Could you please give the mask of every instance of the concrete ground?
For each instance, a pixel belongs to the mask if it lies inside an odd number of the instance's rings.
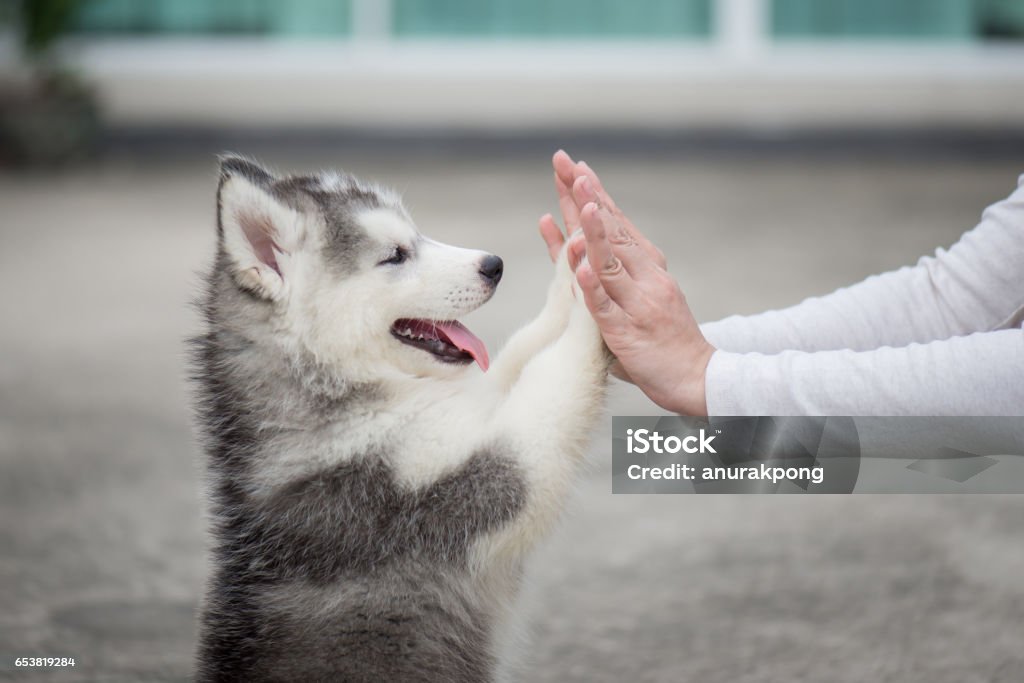
[[[183,340],[197,325],[188,303],[212,250],[215,167],[210,154],[184,152],[161,161],[128,155],[53,174],[7,172],[0,176],[0,578],[0,678],[22,681],[176,681],[189,679],[195,635],[194,613],[205,575],[197,451],[190,431]],[[785,681],[1011,682],[1024,680],[1024,546],[1021,542],[1024,497],[973,496],[717,497],[611,496],[609,422],[594,432],[593,463],[563,524],[534,559],[524,600],[532,633],[521,681],[686,681],[742,683]],[[1012,190],[1021,165],[1000,160],[831,156],[657,155],[655,161],[597,151],[587,155],[634,218],[663,247],[701,320],[784,305],[911,261],[974,225],[982,208]],[[268,151],[267,160],[287,170],[339,165],[400,187],[422,230],[442,240],[490,249],[506,258],[506,277],[494,301],[467,321],[493,348],[540,305],[549,267],[534,228],[538,214],[554,208],[545,156],[521,154],[506,159],[440,150],[373,156],[368,151],[287,153]],[[619,386],[613,393],[611,413],[658,413],[635,389]],[[17,656],[75,657],[74,669],[28,671],[13,666]]]

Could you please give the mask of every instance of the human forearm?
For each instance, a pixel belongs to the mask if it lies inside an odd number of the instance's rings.
[[[750,316],[733,316],[701,327],[709,342],[727,351],[773,353],[789,350],[816,351],[842,349],[867,350],[883,346],[902,346],[1006,327],[1024,317],[1024,185],[1006,199],[986,208],[977,227],[968,232],[950,249],[938,249],[934,256],[923,257],[916,265],[875,276],[822,297],[811,298],[789,308]]]
[[[812,352],[845,349],[864,351],[886,345],[901,346],[946,338],[952,334],[950,324],[936,303],[937,297],[925,281],[927,274],[915,267],[871,277],[853,286],[840,289],[825,296],[809,298],[794,306],[747,316],[734,316],[702,325],[703,332],[717,347],[737,353],[756,352],[770,354],[791,350]]]
[[[862,352],[845,350],[811,353],[790,351],[774,355],[716,352],[709,362],[706,378],[707,409],[711,415],[1024,415],[1024,331],[1016,329],[957,337],[942,341]]]

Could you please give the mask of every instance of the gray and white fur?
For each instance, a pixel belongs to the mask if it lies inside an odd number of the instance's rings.
[[[500,261],[483,252],[444,245],[420,235],[396,194],[340,173],[278,177],[246,158],[226,155],[220,164],[216,254],[201,307],[207,326],[192,343],[198,417],[204,439],[210,500],[212,573],[202,611],[197,676],[200,681],[487,681],[501,679],[524,557],[555,521],[566,499],[603,401],[609,358],[592,319],[572,291],[573,277],[564,257],[559,260],[545,306],[535,320],[514,335],[486,374],[471,365],[471,356],[449,340],[412,338],[399,320],[452,321],[488,301],[500,277]]]

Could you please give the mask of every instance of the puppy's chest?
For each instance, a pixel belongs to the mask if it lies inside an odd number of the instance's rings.
[[[485,452],[494,458],[508,458],[514,455],[503,448],[501,435],[492,431],[486,399],[474,400],[465,396],[441,398],[435,401],[418,401],[391,415],[382,415],[380,419],[365,423],[360,429],[363,435],[373,440],[386,458],[398,483],[409,489],[420,489],[431,485],[447,475],[465,466],[474,457]]]
[[[374,452],[324,469],[280,487],[271,495],[254,500],[248,518],[253,526],[241,536],[259,541],[249,548],[260,555],[257,563],[273,576],[301,576],[323,582],[355,573],[366,574],[409,558],[451,565],[463,564],[474,540],[505,525],[519,513],[526,500],[525,480],[515,463],[495,449],[474,451],[461,465],[444,473],[425,486],[410,487],[398,479],[387,459]],[[262,554],[263,548],[274,548],[274,553]]]

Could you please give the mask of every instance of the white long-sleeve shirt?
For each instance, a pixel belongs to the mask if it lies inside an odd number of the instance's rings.
[[[938,249],[934,257],[924,257],[914,266],[875,276],[821,298],[810,298],[791,308],[749,316],[734,316],[702,326],[705,336],[717,348],[707,368],[706,393],[709,415],[1024,415],[1024,174],[1013,194],[983,211],[981,222],[948,250]]]

